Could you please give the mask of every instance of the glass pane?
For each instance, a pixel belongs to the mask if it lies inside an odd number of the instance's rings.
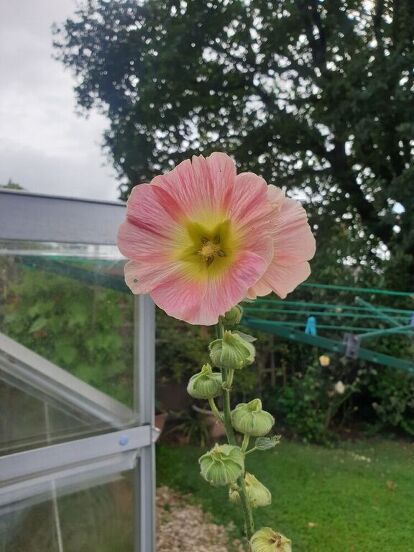
[[[89,482],[81,487],[74,482],[69,486],[61,488],[54,482],[50,483],[50,490],[40,503],[36,497],[27,500],[24,506],[14,510],[9,508],[4,512],[0,512],[0,552],[89,552],[93,551],[106,552],[132,552],[134,548],[134,485],[135,471],[129,471],[99,480]]]
[[[137,422],[133,409],[134,397],[133,341],[134,335],[134,299],[123,282],[123,261],[115,247],[9,241],[0,243],[0,332],[41,357],[36,359],[24,354],[24,362],[21,349],[3,351],[0,346],[0,398],[0,409],[4,411],[3,419],[8,419],[0,427],[0,450],[5,448],[8,439],[11,451],[21,442],[21,446],[72,438],[76,435],[97,432],[112,426],[117,428]],[[101,415],[103,402],[106,415]],[[48,421],[44,415],[48,405]],[[69,373],[73,379],[65,381]],[[114,422],[108,421],[113,413]]]
[[[7,454],[71,439],[82,436],[88,436],[105,431],[111,430],[111,426],[75,408],[63,410],[58,404],[52,405],[48,399],[41,400],[33,395],[33,390],[28,386],[23,390],[6,383],[0,379],[0,455]]]

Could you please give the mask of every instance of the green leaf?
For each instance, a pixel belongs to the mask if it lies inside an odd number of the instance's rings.
[[[247,342],[250,343],[256,342],[255,341],[258,339],[248,334],[238,331],[237,331],[232,332],[237,334]]]
[[[266,437],[260,437],[256,439],[255,444],[255,449],[263,451],[268,450],[275,447],[276,446],[280,443],[281,437],[280,435],[274,435],[276,436]]]
[[[46,325],[47,321],[45,318],[41,317],[39,318],[38,318],[34,321],[29,330],[29,333],[33,333],[38,331],[42,329]]]

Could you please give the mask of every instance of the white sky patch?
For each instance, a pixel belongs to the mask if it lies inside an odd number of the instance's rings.
[[[28,190],[34,192],[112,200],[118,198],[117,179],[100,146],[103,131],[107,124],[103,116],[94,111],[86,120],[75,114],[75,97],[73,91],[73,78],[53,56],[51,25],[55,22],[60,23],[74,12],[76,5],[74,0],[22,0],[18,2],[0,2],[0,184],[5,184],[10,178]]]

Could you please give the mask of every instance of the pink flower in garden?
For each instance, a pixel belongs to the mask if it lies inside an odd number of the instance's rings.
[[[305,210],[295,201],[285,197],[284,192],[253,173],[236,174],[234,161],[224,153],[214,153],[206,158],[200,156],[184,161],[171,171],[133,189],[127,204],[126,220],[120,227],[118,241],[119,250],[131,260],[125,266],[125,281],[134,294],[149,293],[156,304],[169,315],[193,324],[210,325],[217,323],[219,317],[246,297],[253,298],[273,292],[283,298],[310,275],[309,262],[315,251],[315,242],[308,223]]]

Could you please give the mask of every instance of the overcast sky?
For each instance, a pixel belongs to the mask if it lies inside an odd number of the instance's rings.
[[[6,183],[10,177],[29,191],[71,196],[104,199],[117,199],[117,181],[114,171],[108,163],[100,148],[102,132],[106,125],[105,118],[94,112],[87,120],[76,115],[72,76],[53,57],[51,26],[53,22],[61,22],[74,11],[75,0],[0,0],[0,184]]]

